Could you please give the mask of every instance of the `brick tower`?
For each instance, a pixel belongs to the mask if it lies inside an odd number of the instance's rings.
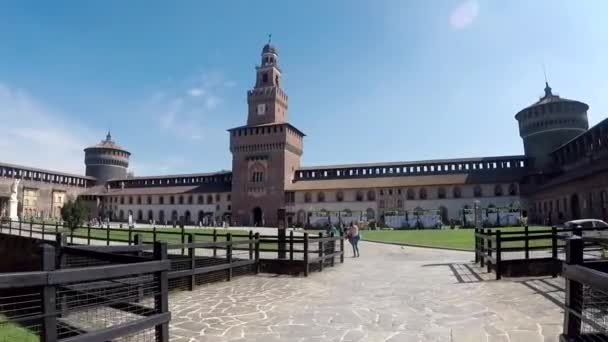
[[[268,42],[262,49],[261,64],[256,67],[256,80],[254,88],[247,92],[248,112],[247,125],[230,129],[230,149],[233,157],[232,168],[232,214],[234,223],[241,225],[275,226],[277,222],[277,210],[285,206],[285,188],[292,180],[295,171],[299,166],[303,148],[303,133],[287,122],[288,97],[281,87],[281,71],[278,66],[278,56],[276,48]]]

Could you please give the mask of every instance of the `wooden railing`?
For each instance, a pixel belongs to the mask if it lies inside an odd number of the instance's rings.
[[[571,235],[582,236],[583,231],[607,231],[608,227],[596,227],[583,229],[579,227],[571,228],[562,228],[552,227],[548,229],[531,230],[526,225],[523,230],[510,230],[492,229],[488,228],[484,229],[475,229],[474,235],[475,241],[475,262],[479,262],[481,267],[487,267],[487,272],[495,271],[497,281],[502,278],[503,270],[504,253],[513,252],[523,252],[523,258],[512,258],[508,260],[530,260],[536,258],[531,258],[531,251],[545,251],[550,252],[550,256],[543,256],[544,258],[549,257],[555,260],[559,260],[558,255],[558,251],[565,246],[564,240]],[[552,271],[553,276],[557,275],[557,271]]]
[[[170,267],[165,243],[156,243],[153,248],[153,256],[152,260],[138,261],[129,258],[108,260],[100,253],[93,257],[89,255],[90,261],[100,264],[96,266],[71,267],[66,261],[69,255],[78,255],[78,251],[66,249],[59,238],[55,245],[45,244],[41,246],[42,267],[40,271],[0,274],[0,312],[3,318],[0,322],[0,329],[8,340],[24,340],[26,335],[38,335],[41,341],[51,342],[58,341],[72,342],[81,341],[103,341],[132,336],[149,336],[148,340],[161,341],[168,341],[169,336],[168,325],[171,316],[168,305],[167,273]],[[123,312],[122,318],[112,322],[107,319],[111,310],[116,317],[116,312]]]
[[[585,245],[589,243],[600,245],[608,249],[608,239],[593,239],[574,236],[566,241],[566,259],[562,266],[562,275],[566,280],[566,288],[564,308],[564,314],[563,333],[560,337],[560,341],[608,341],[608,323],[607,319],[608,307],[608,260],[602,260],[588,261],[584,260],[584,253]]]

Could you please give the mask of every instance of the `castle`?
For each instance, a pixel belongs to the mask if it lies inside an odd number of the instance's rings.
[[[226,221],[236,225],[277,225],[277,209],[286,208],[288,223],[306,225],[317,213],[344,215],[339,219],[383,221],[391,214],[433,209],[438,211],[443,221],[460,220],[462,209],[471,207],[476,200],[483,207],[520,207],[531,222],[553,223],[584,217],[607,219],[608,161],[608,121],[604,120],[592,128],[588,127],[587,104],[555,95],[547,83],[544,96],[515,115],[524,146],[525,155],[321,166],[302,166],[300,161],[304,148],[305,134],[288,121],[288,97],[282,86],[278,50],[269,43],[263,47],[253,89],[247,92],[248,113],[246,125],[229,129],[232,171],[139,177],[128,177],[127,172],[131,153],[113,141],[109,132],[105,140],[84,150],[86,171],[84,176],[4,163],[0,163],[0,215],[6,216],[10,187],[14,179],[19,179],[19,213],[21,217],[58,217],[61,207],[68,199],[81,198],[90,207],[92,215],[125,222],[130,213],[136,221],[203,223]]]

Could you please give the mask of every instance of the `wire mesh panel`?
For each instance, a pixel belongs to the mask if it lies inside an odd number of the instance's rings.
[[[0,342],[25,341],[38,341],[41,330],[42,306],[42,299],[40,291],[33,288],[23,288],[19,289],[4,290],[0,291]]]

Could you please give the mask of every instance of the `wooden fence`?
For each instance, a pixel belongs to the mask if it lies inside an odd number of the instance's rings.
[[[581,238],[576,236],[566,241],[566,259],[562,267],[562,275],[566,280],[566,288],[564,308],[564,314],[563,333],[560,337],[560,341],[608,341],[608,260],[584,260],[584,254],[585,246],[589,244],[598,244],[608,248],[608,239]]]
[[[552,227],[548,229],[531,230],[526,226],[523,230],[479,229],[475,229],[474,233],[475,241],[475,263],[479,262],[482,267],[487,267],[488,272],[495,271],[497,281],[502,278],[506,267],[520,265],[522,275],[534,275],[549,274],[556,276],[559,271],[560,263],[558,253],[565,245],[564,240],[571,235],[583,236],[583,228],[562,228]],[[608,229],[603,227],[585,228],[584,231],[604,231]],[[505,258],[505,254],[513,252],[523,253],[513,258]],[[538,264],[537,270],[538,274],[532,272],[530,265]],[[539,256],[531,256],[532,251],[545,251]]]
[[[169,341],[168,324],[170,317],[168,302],[167,274],[170,267],[165,243],[158,242],[153,247],[153,260],[141,260],[126,256],[113,255],[107,259],[105,253],[98,253],[94,256],[79,254],[78,250],[64,248],[60,238],[54,246],[47,244],[41,245],[42,265],[41,271],[0,274],[0,329],[7,341],[33,340],[74,342],[79,341],[106,341],[121,338],[133,338],[154,341]],[[68,262],[72,257],[88,259],[96,265],[82,267]]]

